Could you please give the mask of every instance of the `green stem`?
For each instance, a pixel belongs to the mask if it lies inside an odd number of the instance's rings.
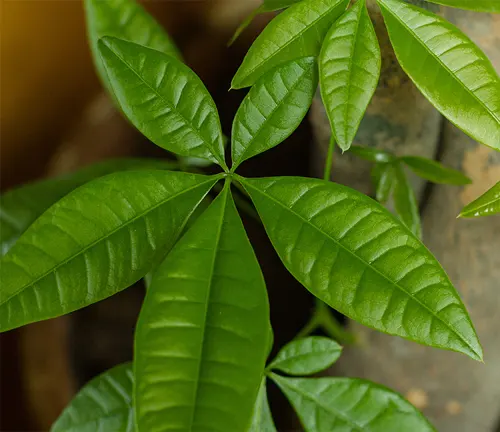
[[[332,133],[329,143],[327,158],[326,159],[324,169],[324,174],[323,179],[330,182],[333,159],[333,158],[335,147],[335,139]]]

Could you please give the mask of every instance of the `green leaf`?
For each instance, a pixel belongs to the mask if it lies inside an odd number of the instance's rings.
[[[349,0],[303,0],[287,9],[272,20],[257,38],[249,50],[232,81],[232,88],[237,89],[251,86],[264,74],[275,67],[290,60],[295,60],[302,57],[318,56],[323,39],[332,23],[343,13],[347,6]]]
[[[462,352],[476,359],[482,359],[482,351],[468,314],[455,289],[437,261],[424,246],[383,207],[367,196],[347,187],[327,181],[297,177],[281,177],[254,179],[237,178],[249,193],[263,222],[266,231],[285,266],[308,290],[325,303],[358,322],[387,333],[400,336],[431,346]]]
[[[396,158],[391,153],[371,147],[352,146],[349,148],[349,152],[365,160],[372,162],[385,163],[394,161]]]
[[[117,432],[135,432],[132,402],[133,373],[131,363],[126,363],[115,367],[105,372],[92,380],[83,387],[64,410],[51,428],[51,432],[94,432],[98,431]]]
[[[115,159],[101,162],[81,169],[74,173],[21,186],[8,191],[0,197],[0,256],[5,255],[19,237],[40,215],[61,198],[76,188],[91,180],[117,171],[149,169],[168,169],[175,170],[177,166],[176,162],[162,161],[151,159]]]
[[[413,156],[405,156],[400,158],[400,160],[421,177],[435,183],[457,185],[464,185],[472,183],[472,181],[460,171],[449,168],[433,160],[421,157]]]
[[[447,21],[430,12],[398,0],[378,0],[396,55],[402,67],[419,89],[440,112],[459,128],[476,140],[500,151],[500,80],[490,61],[472,41],[457,28]]]
[[[366,7],[365,0],[358,0],[340,19],[335,22],[325,38],[319,58],[321,93],[333,133],[339,146],[343,151],[348,150],[354,139],[364,114],[377,86],[380,74],[381,62],[381,54],[376,35]]]
[[[464,207],[462,211],[459,216],[463,218],[469,218],[476,217],[487,216],[500,213],[500,182],[499,182],[478,198]]]
[[[179,57],[179,52],[165,31],[143,7],[134,0],[85,0],[85,6],[88,36],[95,65],[102,82],[110,91],[111,89],[103,63],[98,51],[98,40],[105,36],[111,36],[130,41],[174,56]]]
[[[339,357],[343,348],[330,338],[317,336],[311,336],[305,338],[294,340],[281,349],[275,358],[268,366],[268,370],[279,370],[290,375],[307,375],[319,372],[331,366]]]
[[[304,427],[306,432],[368,431],[373,432],[436,432],[433,428],[417,409],[400,395],[384,387],[362,379],[342,378],[284,378],[272,373],[271,377],[283,392],[295,409]]]
[[[393,197],[396,213],[404,224],[419,238],[422,236],[419,210],[418,205],[414,191],[402,167],[398,164],[394,166],[395,174],[395,180]]]
[[[500,13],[500,2],[497,0],[426,0],[426,1],[446,6],[453,7],[475,11],[482,12],[496,13]]]
[[[113,38],[105,37],[99,41],[99,49],[116,97],[129,120],[149,139],[159,146],[180,155],[204,158],[217,163],[225,169],[223,141],[223,136],[216,106],[209,93],[197,75],[184,64],[172,56],[129,42]]]
[[[255,403],[252,417],[250,427],[247,432],[278,432],[274,424],[267,396],[266,381],[265,376],[262,380],[258,395]]]
[[[144,170],[116,173],[87,183],[66,196],[48,210],[23,234],[12,248],[2,259],[0,269],[0,331],[4,331],[33,322],[58,316],[75,310],[108,297],[138,281],[160,260],[176,241],[190,215],[220,176],[205,176],[177,172]]]
[[[386,203],[388,200],[394,185],[396,176],[395,175],[395,170],[393,165],[388,163],[378,163],[373,166],[372,172],[372,179],[374,183],[376,192],[376,199],[381,203]]]
[[[298,127],[308,111],[317,87],[318,80],[317,75],[316,62],[313,57],[306,57],[298,60],[289,62],[273,70],[258,80],[244,99],[234,118],[232,133],[232,155],[233,163],[232,172],[243,161],[267,150],[277,145],[287,138]]]
[[[269,308],[266,288],[259,266],[231,197],[228,182],[223,191],[177,244],[155,274],[138,321],[135,346],[135,374],[137,382],[135,390],[136,414],[139,430],[149,431],[180,430],[188,432],[204,432],[210,430],[221,432],[245,431],[249,426],[255,401],[263,374],[268,347],[269,327]]]

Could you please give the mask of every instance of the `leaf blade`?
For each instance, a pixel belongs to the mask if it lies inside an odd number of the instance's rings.
[[[349,152],[354,154],[362,159],[372,162],[377,163],[388,163],[394,161],[396,158],[390,153],[383,150],[370,147],[363,147],[354,145],[350,147]]]
[[[267,370],[279,370],[289,375],[305,375],[314,374],[323,370],[331,366],[340,356],[342,351],[342,347],[330,338],[317,336],[311,336],[306,338],[294,340],[281,349],[274,359],[268,366]]]
[[[496,214],[500,213],[500,182],[499,182],[475,200],[470,203],[464,207],[459,216],[459,217],[466,218],[478,217]]]
[[[335,183],[297,177],[284,177],[249,179],[238,178],[252,199],[263,222],[268,235],[282,261],[293,276],[318,298],[347,316],[363,324],[381,331],[432,346],[462,352],[476,359],[482,359],[482,350],[469,317],[458,295],[441,266],[424,246],[382,206],[359,192]]]
[[[436,432],[419,411],[400,395],[384,387],[362,379],[340,378],[285,378],[272,373],[271,378],[284,393],[297,412],[306,432],[341,431],[348,430],[352,431],[397,432],[402,430],[420,432]]]
[[[226,431],[245,430],[249,426],[253,408],[263,374],[269,333],[269,307],[263,278],[226,184],[223,191],[174,248],[155,274],[152,285],[147,294],[137,327],[135,350],[135,371],[136,381],[135,396],[138,427],[152,432],[174,427],[193,432],[211,430]]]
[[[404,156],[399,159],[419,176],[432,182],[440,184],[463,185],[472,183],[472,181],[460,171],[447,167],[436,161],[421,157],[415,156]]]
[[[496,0],[432,0],[426,0],[426,1],[446,6],[458,8],[480,12],[499,13],[500,11],[500,3]]]
[[[255,404],[252,418],[251,422],[250,427],[247,432],[278,432],[275,426],[272,416],[267,396],[266,379],[265,376],[262,380],[258,395]]]
[[[402,167],[398,164],[394,166],[395,174],[395,180],[393,198],[396,212],[403,223],[416,236],[420,239],[422,235],[420,216],[417,200],[413,189]]]
[[[290,135],[299,125],[309,110],[317,85],[316,63],[314,58],[308,57],[289,62],[274,69],[257,81],[244,99],[237,112],[233,122],[232,137],[232,145],[233,173],[240,163],[279,144]]]
[[[381,203],[386,203],[393,189],[396,178],[394,166],[391,164],[385,163],[375,164],[371,173],[373,183],[374,183],[377,201]]]
[[[95,180],[80,187],[55,204],[32,225],[2,259],[0,269],[0,332],[32,322],[50,318],[67,313],[108,297],[129,286],[144,276],[175,242],[193,211],[219,178],[176,172],[143,170],[117,173]]]
[[[459,128],[477,141],[500,151],[500,79],[490,61],[474,43],[457,28],[447,21],[430,12],[397,0],[378,0],[395,53],[402,67],[422,93],[440,112]]]
[[[134,426],[132,400],[133,375],[131,363],[126,363],[115,367],[105,372],[93,379],[82,388],[60,415],[51,428],[51,432],[87,432],[100,430],[107,431],[134,432]]]
[[[99,41],[99,50],[115,95],[124,113],[139,131],[160,147],[183,156],[189,156],[207,159],[225,168],[222,130],[216,106],[208,91],[197,75],[183,63],[171,56],[133,43],[110,37],[105,37]]]
[[[359,0],[333,24],[324,40],[319,58],[321,91],[322,98],[331,126],[333,133],[340,148],[344,151],[348,150],[354,139],[366,109],[377,87],[381,68],[381,55],[377,37],[364,0]]]
[[[232,88],[237,89],[251,86],[264,74],[273,68],[284,62],[297,59],[303,57],[318,56],[323,38],[331,24],[347,7],[347,0],[303,0],[293,5],[273,19],[257,38],[249,50],[232,81]]]

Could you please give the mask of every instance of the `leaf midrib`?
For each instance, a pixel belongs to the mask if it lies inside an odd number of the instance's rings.
[[[315,229],[323,235],[331,240],[355,258],[360,261],[366,266],[382,277],[425,309],[461,340],[478,358],[482,358],[476,351],[467,340],[448,324],[445,322],[434,312],[430,308],[408,292],[398,284],[391,280],[377,269],[369,264],[363,259],[357,255],[337,240],[329,235],[306,219],[276,199],[257,188],[245,182],[247,186],[251,187],[265,197],[275,202]]]
[[[213,143],[207,141],[201,134],[184,115],[180,110],[179,110],[150,84],[121,56],[107,44],[105,44],[106,47],[147,87],[164,103],[170,107],[173,112],[183,119],[186,125],[189,125],[190,130],[194,132],[197,137],[208,147],[210,154],[221,167],[225,168],[225,163],[219,159],[218,153],[215,150]],[[218,118],[216,110],[215,112],[219,123],[219,127],[217,133],[219,137],[215,142],[219,142],[222,138],[222,133],[220,127],[220,121]],[[156,51],[164,55],[169,56],[169,54],[166,54],[160,51]],[[155,51],[150,48],[145,48]],[[180,60],[173,58],[177,61]]]
[[[415,38],[426,51],[430,55],[434,58],[436,62],[440,64],[448,73],[454,80],[458,82],[461,86],[472,98],[476,100],[490,116],[500,127],[500,117],[488,107],[484,103],[473,91],[469,89],[465,83],[456,75],[452,72],[446,64],[433,52],[426,45],[420,38],[414,30],[410,27],[396,14],[385,4],[385,0],[376,0],[383,4],[385,10],[391,14],[408,32],[412,34]]]
[[[317,19],[313,20],[309,25],[305,27],[299,32],[295,34],[293,38],[292,38],[284,44],[270,56],[263,61],[259,62],[255,67],[249,69],[244,79],[239,82],[244,81],[264,64],[268,62],[277,55],[289,45],[294,42],[298,39],[302,37],[303,34],[312,28],[327,15],[336,7],[341,4],[342,0],[337,0],[335,4],[327,9],[324,13],[319,15]],[[301,4],[300,1],[297,5]],[[291,10],[290,8],[286,11]]]
[[[123,224],[109,232],[108,234],[94,241],[69,257],[63,261],[54,266],[49,270],[37,277],[32,281],[21,288],[4,300],[0,302],[0,306],[4,305],[14,297],[20,294],[27,289],[33,286],[46,277],[55,272],[60,268],[76,258],[77,257],[83,254],[101,242],[106,240],[117,232],[145,216],[147,214],[168,202],[169,201],[174,199],[183,194],[191,191],[201,186],[211,182],[215,182],[221,177],[218,174],[215,178],[211,178],[188,188],[184,189],[176,194],[172,195],[137,215]]]

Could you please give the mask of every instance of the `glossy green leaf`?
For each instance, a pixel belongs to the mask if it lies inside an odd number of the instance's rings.
[[[0,196],[0,256],[5,255],[19,237],[40,215],[61,198],[76,188],[91,180],[117,171],[149,169],[166,169],[175,170],[177,166],[176,162],[163,161],[151,159],[115,159],[101,162],[81,169],[74,173],[21,186],[11,190]]]
[[[472,183],[472,182],[469,178],[459,171],[445,166],[436,161],[421,157],[413,156],[405,156],[400,158],[400,160],[419,176],[432,182],[441,184],[464,185]]]
[[[337,143],[343,151],[348,150],[354,139],[368,105],[377,87],[380,74],[381,62],[381,55],[376,34],[365,4],[365,0],[359,0],[344,15],[335,22],[325,38],[319,58],[321,93],[323,102]]]
[[[174,56],[179,56],[178,50],[162,27],[141,5],[134,0],[85,0],[85,6],[88,36],[95,65],[102,82],[111,90],[103,63],[98,51],[98,40],[105,36],[111,36],[137,43]]]
[[[198,432],[212,430],[220,432],[245,431],[249,427],[254,404],[263,374],[268,347],[269,327],[269,308],[266,288],[259,266],[233,202],[227,184],[223,191],[176,245],[155,274],[139,318],[135,339],[136,413],[139,430],[151,432],[171,430]]]
[[[339,357],[342,350],[341,346],[330,338],[317,336],[312,336],[294,340],[281,349],[275,358],[268,366],[268,370],[279,370],[290,375],[307,375],[319,372],[331,366]]]
[[[342,432],[347,431],[366,432],[436,432],[433,428],[417,409],[400,395],[384,387],[362,379],[340,378],[286,378],[273,374],[270,376],[283,392],[297,412],[306,432]]]
[[[144,135],[160,147],[183,156],[192,156],[208,159],[225,167],[223,141],[223,136],[216,106],[206,88],[194,72],[174,57],[127,41],[105,37],[99,41],[99,49],[115,95],[127,117]]]
[[[318,84],[316,62],[313,57],[307,57],[298,60],[289,62],[276,68],[258,80],[244,99],[234,118],[232,133],[232,155],[233,163],[232,172],[243,161],[276,146],[284,140],[298,127],[308,111]]]
[[[133,413],[132,400],[133,374],[131,362],[113,368],[96,377],[83,387],[64,410],[51,428],[51,432],[95,432],[99,431],[114,432],[135,432]]]
[[[376,195],[376,199],[381,203],[386,203],[388,200],[394,185],[396,177],[395,172],[394,165],[387,163],[379,163],[374,166],[372,170],[372,179],[374,183],[375,187]]]
[[[349,0],[303,0],[289,8],[273,19],[257,38],[249,50],[232,81],[232,88],[236,89],[251,86],[264,74],[275,67],[290,60],[295,60],[302,57],[318,56],[323,39],[332,23],[344,12]]]
[[[496,13],[500,13],[500,0],[426,0],[426,1],[446,6],[458,8],[475,11],[482,12]]]
[[[488,58],[484,54],[472,41],[457,28],[439,16],[399,0],[378,0],[395,52],[400,64],[419,89],[440,112],[459,128],[476,140],[500,151],[500,79]]]
[[[321,180],[297,177],[283,177],[248,179],[237,177],[250,195],[264,224],[265,229],[281,259],[291,274],[319,299],[354,320],[381,331],[433,346],[465,353],[476,359],[482,359],[482,350],[465,308],[443,269],[421,242],[416,238],[382,206],[367,196],[345,186]]]
[[[385,163],[394,161],[396,159],[391,153],[371,147],[351,146],[349,152],[365,160],[372,162]]]
[[[251,421],[250,427],[247,432],[278,432],[274,424],[267,396],[266,379],[267,378],[263,378],[261,384],[257,398],[255,402],[253,413]]]
[[[394,166],[395,174],[395,180],[393,198],[396,213],[404,224],[419,238],[422,236],[419,209],[415,193],[402,167],[399,164]]]
[[[0,332],[29,323],[58,316],[75,310],[108,297],[138,281],[157,263],[174,244],[191,214],[219,177],[214,175],[210,177],[178,172],[144,170],[117,173],[97,179],[80,187],[62,199],[36,220],[2,259],[0,267]]]
[[[476,217],[487,216],[500,213],[500,182],[499,182],[478,198],[464,207],[462,211],[459,216],[463,218],[469,218]]]

